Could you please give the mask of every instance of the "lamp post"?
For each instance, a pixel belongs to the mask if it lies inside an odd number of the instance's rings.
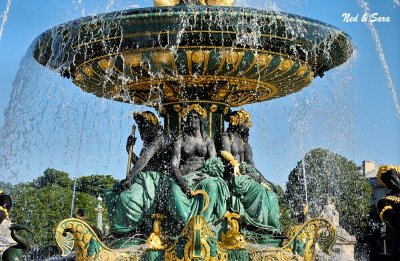
[[[95,208],[96,214],[96,226],[102,233],[103,231],[103,221],[102,216],[103,208],[101,204],[103,200],[101,196],[99,195],[97,198],[98,204],[96,210]]]

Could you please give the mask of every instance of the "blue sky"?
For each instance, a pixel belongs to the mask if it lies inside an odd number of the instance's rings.
[[[152,6],[152,1],[111,1],[67,0],[63,1],[26,0],[11,2],[10,11],[0,41],[0,112],[8,106],[13,85],[19,91],[13,101],[19,111],[15,111],[4,132],[16,141],[10,148],[10,141],[2,140],[8,160],[0,162],[0,178],[14,182],[30,180],[40,175],[48,166],[68,171],[73,177],[97,173],[107,173],[122,179],[126,168],[125,138],[129,133],[132,122],[130,115],[133,110],[139,110],[143,107],[115,103],[83,93],[66,80],[45,68],[39,67],[26,53],[33,40],[41,33],[51,27],[80,17],[122,9]],[[346,64],[327,73],[322,79],[317,78],[311,86],[294,95],[260,104],[245,106],[253,115],[253,127],[250,140],[253,146],[256,164],[268,179],[284,186],[288,175],[305,152],[313,148],[322,147],[345,156],[358,164],[365,160],[373,160],[380,164],[400,164],[400,123],[374,41],[366,24],[360,21],[351,23],[344,23],[342,13],[349,13],[353,16],[358,14],[360,19],[364,12],[360,7],[357,0],[315,0],[261,1],[239,1],[236,5],[278,10],[305,16],[331,24],[347,32],[352,38],[357,50],[356,57]],[[372,13],[391,18],[388,23],[374,23],[389,67],[395,90],[399,93],[400,47],[400,7],[393,0],[382,0],[369,2]],[[7,0],[0,0],[0,14],[6,9]],[[4,115],[0,114],[0,124],[4,125]],[[22,69],[17,73],[22,64]]]

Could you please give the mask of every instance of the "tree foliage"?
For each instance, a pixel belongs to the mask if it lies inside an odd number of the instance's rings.
[[[44,171],[44,175],[39,177],[33,181],[32,186],[38,189],[39,189],[43,188],[47,186],[57,186],[65,188],[69,188],[72,187],[73,182],[70,178],[68,173],[51,168],[49,168]]]
[[[318,217],[326,204],[329,196],[333,200],[340,215],[340,225],[350,233],[358,237],[362,237],[368,223],[368,216],[370,209],[370,202],[372,189],[367,180],[359,172],[356,164],[348,160],[344,157],[323,149],[314,149],[305,155],[304,161],[299,161],[294,169],[290,173],[285,195],[288,203],[291,207],[291,213],[292,217],[297,216],[301,213],[303,204],[305,203],[305,186],[303,172],[303,168],[305,171],[309,208],[309,212],[312,217]]]
[[[284,231],[286,231],[291,227],[292,227],[297,224],[296,223],[295,219],[291,217],[291,214],[290,207],[286,201],[284,192],[282,188],[278,185],[275,185],[276,195],[277,193],[279,203],[280,217],[280,222]]]
[[[33,233],[29,235],[29,240],[32,245],[42,247],[55,245],[55,229],[58,223],[64,219],[70,217],[70,208],[71,210],[73,180],[69,177],[68,173],[61,171],[49,168],[39,177],[32,182],[18,184],[11,189],[11,195],[13,199],[13,206],[10,215],[12,222],[26,225],[31,228]],[[89,225],[95,226],[96,222],[96,213],[95,209],[98,204],[96,197],[101,190],[105,188],[110,187],[115,180],[111,176],[95,175],[85,177],[80,177],[76,183],[81,185],[80,189],[76,192],[74,205],[76,209],[80,208],[85,210],[85,219]],[[103,224],[109,224],[107,212],[103,204]]]
[[[110,175],[92,175],[90,176],[83,176],[78,178],[77,181],[77,188],[76,186],[77,191],[83,192],[97,197],[98,196],[102,194],[103,190],[110,188],[118,181]]]
[[[70,217],[70,211],[72,196],[72,189],[59,187],[55,190],[53,186],[48,186],[38,189],[29,185],[18,185],[16,188],[17,192],[15,198],[13,199],[14,203],[11,214],[13,223],[18,223],[26,225],[32,229],[33,233],[30,237],[31,245],[42,246],[54,245],[55,241],[55,228],[60,221],[66,218]],[[77,193],[75,203],[76,208],[82,208],[87,210],[85,217],[89,224],[95,224],[95,211],[93,209],[96,205],[96,198],[85,193]]]

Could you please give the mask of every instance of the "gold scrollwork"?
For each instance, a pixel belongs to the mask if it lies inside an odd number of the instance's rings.
[[[139,253],[128,253],[113,251],[104,245],[90,226],[84,221],[80,219],[71,218],[63,220],[59,223],[56,229],[56,242],[62,251],[62,255],[64,256],[70,253],[75,247],[76,251],[76,261],[89,261],[93,260],[100,261],[129,260],[138,260],[139,256]]]
[[[390,206],[386,206],[380,211],[379,216],[383,223],[384,221],[385,223],[384,217],[384,213],[389,210],[392,210],[393,208],[393,207],[389,205]]]
[[[192,104],[186,107],[182,110],[182,116],[185,117],[187,116],[189,112],[193,110],[197,112],[201,118],[203,118],[207,117],[207,110],[200,106],[199,104],[195,103],[196,104]]]
[[[153,231],[150,235],[146,241],[146,243],[151,247],[148,249],[157,250],[162,250],[166,248],[162,241],[162,237],[163,237],[161,229],[161,223],[166,217],[165,215],[158,213],[151,215],[154,220],[153,227]]]
[[[217,246],[217,256],[211,256],[211,248],[208,240],[207,239],[216,237],[204,219],[200,216],[193,216],[188,222],[179,237],[181,239],[185,238],[186,243],[183,247],[183,259],[176,258],[177,242],[172,246],[165,250],[165,261],[189,261],[194,260],[217,261],[228,261],[227,251]],[[209,241],[213,243],[213,240]]]
[[[239,214],[227,212],[224,216],[226,218],[228,226],[228,230],[224,233],[225,232],[222,232],[221,237],[221,244],[224,248],[229,249],[243,249],[246,242],[243,236],[240,234],[239,229],[239,224],[237,220],[241,218]]]

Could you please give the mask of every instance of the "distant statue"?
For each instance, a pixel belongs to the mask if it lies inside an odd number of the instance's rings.
[[[196,103],[183,110],[182,134],[177,137],[174,143],[171,162],[172,170],[175,180],[171,180],[170,199],[170,216],[176,217],[181,224],[185,224],[189,219],[195,215],[201,215],[209,223],[220,221],[226,212],[226,201],[229,196],[229,190],[226,183],[222,178],[224,167],[221,160],[216,157],[216,151],[213,140],[204,133],[203,124],[203,120],[207,115],[206,110]],[[193,197],[195,192],[201,192],[202,196]]]
[[[167,173],[168,163],[170,160],[170,148],[171,142],[168,134],[165,133],[160,125],[156,116],[149,111],[138,113],[134,113],[134,118],[138,126],[139,132],[143,142],[143,147],[140,154],[136,159],[132,161],[134,164],[127,177],[111,189],[105,191],[104,197],[110,219],[111,227],[111,233],[118,236],[136,232],[146,234],[150,234],[152,228],[151,215],[155,212],[157,196],[161,196],[160,190],[162,190],[163,179],[163,173]],[[127,150],[133,150],[129,147],[135,143],[136,139],[133,135],[129,135],[127,143]]]
[[[251,147],[248,141],[249,133],[249,129],[251,126],[250,114],[241,108],[240,110],[229,114],[229,126],[226,132],[221,134],[221,149],[225,152],[221,155],[235,165],[239,162],[240,170],[238,171],[236,166],[233,166],[231,181],[233,190],[232,203],[232,207],[233,211],[239,213],[244,219],[247,224],[256,228],[261,228],[265,231],[280,232],[281,228],[279,218],[279,208],[277,195],[273,190],[273,185],[265,179],[262,175],[254,166]],[[234,160],[228,158],[230,153]]]
[[[336,209],[335,205],[331,197],[328,197],[327,202],[327,203],[324,207],[320,215],[320,218],[324,218],[332,222],[336,228],[340,226],[339,221],[339,213]]]
[[[388,195],[378,201],[377,205],[377,209],[380,217],[382,221],[386,223],[394,232],[394,242],[391,255],[392,260],[400,260],[400,175],[400,166],[383,165],[379,167],[377,175],[378,182],[387,186],[390,191]]]

